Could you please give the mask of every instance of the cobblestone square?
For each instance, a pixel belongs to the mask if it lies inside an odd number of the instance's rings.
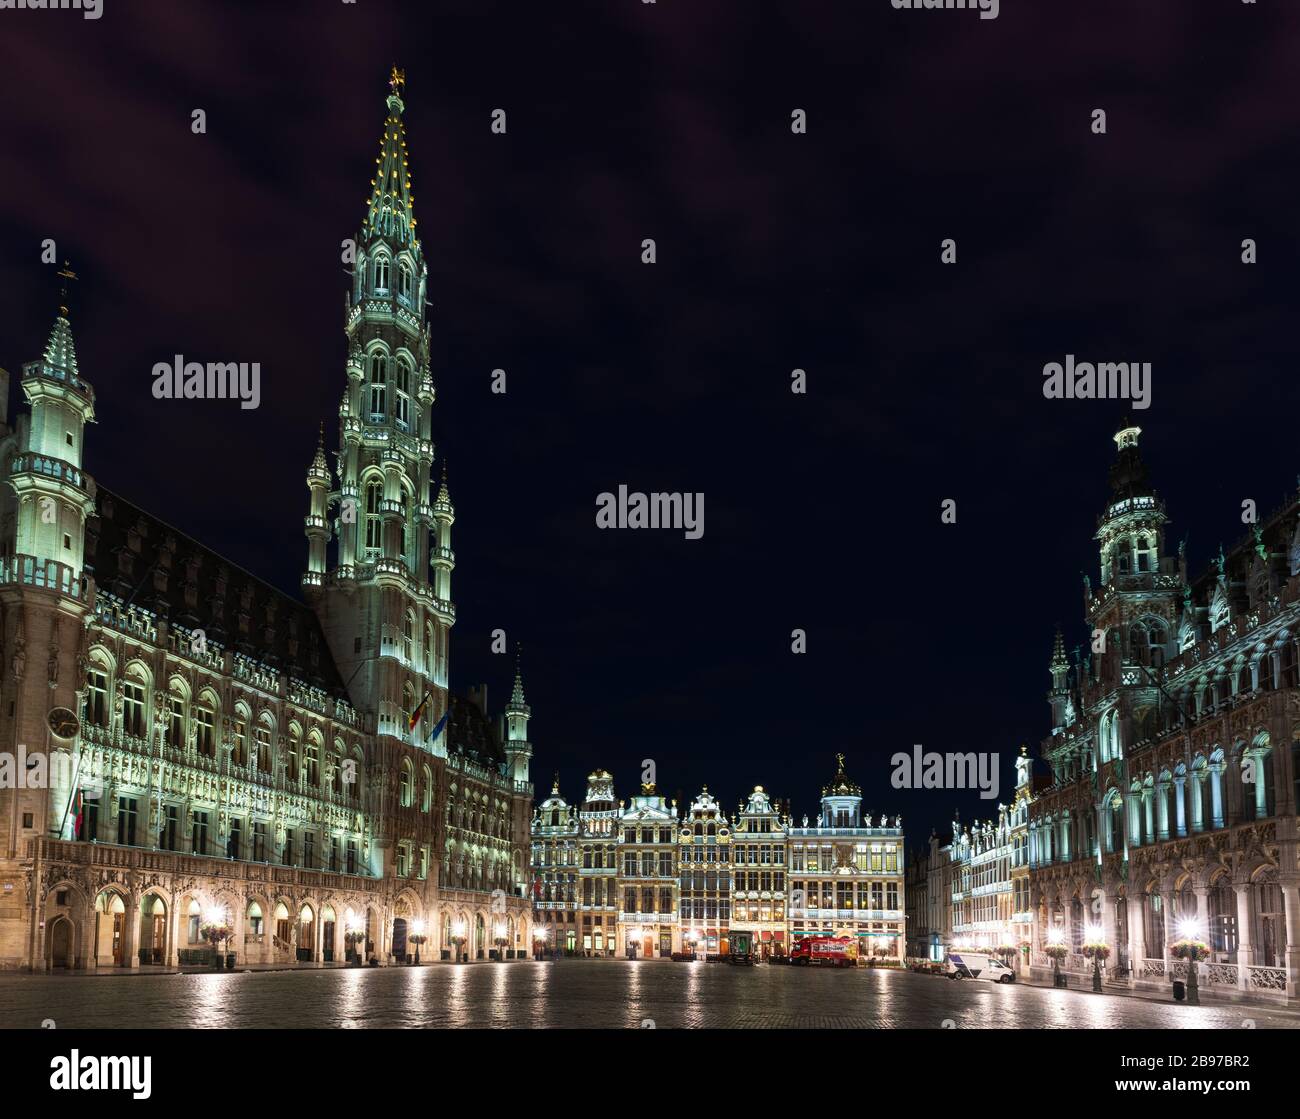
[[[0,977],[0,1026],[37,1029],[48,1019],[58,1028],[615,1028],[1011,1029],[1190,1029],[1219,1030],[1294,1028],[1300,1019],[1289,1010],[1240,1006],[1190,1006],[1021,985],[962,982],[904,972],[637,961],[558,960],[394,968],[84,977],[56,975]]]

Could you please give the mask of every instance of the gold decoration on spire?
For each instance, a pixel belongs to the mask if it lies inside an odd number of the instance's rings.
[[[65,259],[63,268],[56,273],[63,281],[60,293],[60,305],[59,309],[60,315],[66,318],[69,313],[67,305],[69,281],[76,281],[79,276],[71,269],[70,262]]]

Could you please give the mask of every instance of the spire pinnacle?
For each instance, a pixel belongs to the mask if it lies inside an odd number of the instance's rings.
[[[362,227],[362,241],[377,237],[386,238],[398,246],[408,246],[418,250],[419,243],[416,237],[410,172],[407,163],[407,149],[402,114],[405,107],[402,97],[405,87],[405,72],[393,65],[388,83],[390,91],[386,99],[388,111],[379,154],[376,158],[377,170]]]
[[[516,670],[510,703],[511,707],[523,707],[526,703],[523,690],[521,670],[521,664],[522,644],[517,642],[516,649]]]

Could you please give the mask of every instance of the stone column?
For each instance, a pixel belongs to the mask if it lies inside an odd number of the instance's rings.
[[[1129,896],[1127,909],[1129,932],[1129,949],[1131,973],[1129,978],[1130,986],[1141,976],[1146,953],[1145,936],[1145,896],[1140,894],[1135,898]]]
[[[1300,887],[1294,884],[1281,886],[1284,901],[1286,942],[1285,956],[1287,975],[1287,995],[1290,999],[1295,996],[1300,978]]]
[[[1210,767],[1211,810],[1212,824],[1214,828],[1220,828],[1224,826],[1224,820],[1222,787],[1224,767],[1223,763],[1213,763]]]
[[[1253,962],[1252,927],[1250,908],[1250,887],[1248,883],[1233,884],[1236,900],[1238,947],[1236,954],[1238,966],[1238,988],[1243,991],[1248,990],[1248,966]]]
[[[139,970],[138,944],[141,919],[141,897],[134,895],[126,903],[123,925],[123,949],[125,966],[129,969]]]

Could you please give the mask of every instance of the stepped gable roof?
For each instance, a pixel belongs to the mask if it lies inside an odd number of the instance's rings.
[[[284,593],[112,491],[99,486],[96,515],[88,519],[86,529],[86,566],[93,572],[98,589],[184,627],[203,629],[208,640],[247,656],[338,698],[349,698],[314,611],[304,603]]]

